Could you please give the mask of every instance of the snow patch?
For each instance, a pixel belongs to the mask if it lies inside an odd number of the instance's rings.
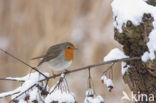
[[[55,91],[50,94],[48,94],[48,95],[45,99],[45,103],[57,102],[60,103],[75,103],[75,101],[74,97],[71,93],[63,91],[59,90],[61,89],[55,89],[57,90],[53,90]],[[53,86],[52,88],[54,88]]]
[[[154,60],[155,58],[155,53],[154,53],[156,50],[156,26],[155,24],[155,29],[153,29],[151,33],[149,35],[149,43],[148,41],[147,46],[149,51],[147,51],[143,54],[142,58],[141,58],[143,62],[147,62],[150,58],[150,60]],[[155,16],[155,18],[156,18],[156,17]],[[156,23],[156,20],[155,21]]]
[[[93,96],[94,94],[94,93],[93,89],[89,88],[86,92],[86,96]]]
[[[121,65],[122,69],[121,72],[123,76],[128,70],[130,66],[125,63],[127,62],[122,62]]]
[[[122,26],[127,23],[127,21],[131,20],[130,21],[136,26],[138,25],[142,22],[142,18],[145,13],[148,14],[152,14],[150,15],[154,18],[153,25],[153,30],[150,32],[149,37],[149,42],[146,44],[148,48],[148,51],[145,52],[141,58],[143,62],[148,62],[146,61],[155,59],[155,53],[154,53],[156,50],[156,44],[155,46],[156,42],[156,7],[153,6],[146,3],[147,2],[144,2],[148,0],[114,0],[112,3],[112,9],[114,16],[114,27],[116,27],[121,34],[122,30]]]
[[[45,89],[48,91],[48,86],[45,88],[45,84],[46,86],[45,82],[39,82],[40,80],[45,79],[45,77],[41,75],[37,72],[33,73],[32,73],[20,78],[21,77],[15,78],[9,77],[6,79],[10,79],[20,81],[24,81],[24,82],[21,86],[16,89],[15,90],[3,93],[0,94],[0,98],[1,97],[11,96],[11,99],[15,99],[16,100],[20,102],[18,103],[25,103],[25,98],[27,98],[27,95],[29,97],[30,101],[39,100],[39,101],[43,101],[43,97],[39,94],[41,94],[41,90],[44,88]],[[49,74],[49,73],[42,73],[45,74],[48,78]],[[40,102],[38,103],[42,103],[44,102]]]
[[[94,97],[86,97],[84,101],[84,103],[104,103],[104,99],[100,96],[96,96]]]
[[[39,74],[38,72],[34,72],[34,73],[27,74],[26,76],[22,77],[9,77],[5,78],[8,79],[20,81],[25,81],[30,80],[36,82],[45,78],[44,76]],[[43,73],[45,76],[49,77],[49,73]]]
[[[127,21],[130,20],[135,26],[139,25],[142,21],[143,14],[145,13],[149,13],[154,14],[152,13],[156,12],[156,8],[152,7],[154,6],[149,5],[145,2],[142,0],[114,0],[111,5],[112,5],[112,9],[114,16],[114,26],[118,29],[121,34],[122,30],[122,26],[124,23],[125,25]]]
[[[101,78],[102,83],[106,85],[108,89],[108,91],[112,91],[111,90],[114,86],[114,85],[111,79],[107,78],[104,74]]]
[[[120,59],[124,58],[128,58],[129,57],[125,55],[120,49],[116,48],[112,49],[107,55],[107,56],[104,57],[104,61],[108,61]]]

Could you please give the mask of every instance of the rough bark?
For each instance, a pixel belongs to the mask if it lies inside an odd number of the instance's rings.
[[[150,0],[146,1],[147,3],[151,5],[156,6],[156,0]]]
[[[146,44],[149,40],[148,38],[149,34],[153,28],[153,24],[151,23],[155,20],[154,19],[151,15],[152,14],[144,14],[142,20],[143,21],[140,25],[136,26],[133,25],[131,21],[129,21],[125,24],[123,24],[122,28],[123,32],[121,34],[115,27],[115,33],[114,37],[119,43],[123,45],[123,50],[125,54],[131,57],[141,57],[145,51],[148,51],[148,48]],[[151,93],[156,95],[156,60],[152,61],[148,61],[147,63],[145,63],[141,61],[131,61],[126,63],[131,66],[129,68],[127,73],[124,74],[123,78],[125,82],[126,83],[127,83],[130,88],[134,93],[139,94],[143,93],[144,94],[151,94]],[[156,103],[156,101],[153,102],[146,102],[146,100],[137,103]],[[156,98],[154,99],[156,100]]]

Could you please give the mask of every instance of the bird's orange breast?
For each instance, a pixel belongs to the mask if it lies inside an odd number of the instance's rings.
[[[65,53],[65,59],[66,61],[70,61],[73,60],[74,56],[74,49],[64,49]]]

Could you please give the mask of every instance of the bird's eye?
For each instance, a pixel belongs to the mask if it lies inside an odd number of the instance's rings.
[[[69,47],[68,45],[67,49],[71,49],[70,45]]]

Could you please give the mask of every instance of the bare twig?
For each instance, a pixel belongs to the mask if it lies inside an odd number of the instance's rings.
[[[89,84],[89,88],[91,88],[91,75],[90,68],[88,68],[88,76],[89,74],[88,78]]]
[[[22,60],[18,58],[6,51],[0,48],[0,52],[1,51],[15,59],[20,62],[27,66],[36,71],[42,75],[46,78],[48,77],[41,72],[35,67],[33,67]]]
[[[142,58],[138,57],[133,57],[131,58],[125,58],[113,60],[100,63],[96,64],[90,65],[76,69],[69,71],[63,72],[63,74],[66,74],[64,75],[68,74],[80,71],[85,70],[89,68],[89,70],[98,66],[100,66],[108,64],[113,63],[113,64],[117,62],[126,61],[139,60]],[[55,78],[61,76],[60,80],[59,81],[55,86],[51,92],[50,93],[50,94],[59,86],[63,79],[61,75],[62,73],[56,74],[52,76],[48,77],[43,74],[43,73],[39,71],[35,68],[29,65],[23,61],[10,54],[2,49],[0,49],[0,50],[4,52],[10,56],[21,62],[31,68],[35,70],[42,75],[46,77],[47,78],[45,78],[41,80],[38,81],[41,82],[46,80],[48,81],[50,79]],[[9,103],[10,103],[23,94],[28,91],[32,88],[38,84],[35,84],[33,85],[29,88],[23,92],[21,93],[10,101]],[[13,81],[17,81],[19,80],[13,79],[6,79],[0,78],[0,80],[8,80]],[[104,72],[106,72],[111,68],[109,68]],[[25,81],[21,81],[19,82],[23,82]],[[47,87],[47,84],[46,85]]]
[[[107,68],[103,73],[102,75],[107,73],[108,71],[112,69],[112,68],[115,64],[116,63],[112,63],[112,65]]]
[[[124,61],[130,61],[135,60],[139,60],[142,58],[138,57],[134,57],[130,58],[125,58],[113,60],[100,63],[96,64],[90,65],[76,69],[70,71],[62,72],[65,74],[70,74],[71,73],[80,71],[85,70],[89,68],[91,69],[95,67],[104,65],[108,64],[113,63]],[[58,77],[63,73],[58,73],[60,74],[56,74],[52,76],[46,78],[39,81],[40,82],[54,78]],[[1,78],[0,80],[8,80],[10,79],[5,79]],[[10,80],[13,81],[14,81],[14,80]],[[107,69],[106,71],[108,71]],[[110,69],[110,68],[109,67],[109,69]],[[17,80],[15,80],[15,81],[16,81]]]
[[[129,61],[138,60],[142,59],[139,57],[133,57],[131,58],[125,58],[113,60],[100,63],[96,64],[90,65],[76,69],[70,71],[62,72],[65,74],[70,74],[71,73],[80,71],[85,70],[89,68],[91,69],[95,67],[104,65],[108,64],[113,63],[124,61]],[[44,81],[48,79],[59,77],[62,73],[58,73],[60,74],[56,74],[45,79],[41,80],[40,81],[40,82]]]
[[[142,58],[138,57],[134,57],[130,58],[125,58],[113,60],[104,62],[97,64],[95,64],[83,67],[69,71],[63,72],[65,74],[70,74],[71,73],[80,71],[85,70],[89,68],[92,69],[94,67],[100,66],[108,64],[113,63],[124,61],[141,60],[140,59]],[[41,72],[35,67],[32,67],[32,66],[28,64],[16,57],[4,50],[0,48],[1,51],[12,57],[22,63],[36,71],[45,77],[46,78],[39,81],[41,82],[42,81],[49,80],[49,79],[58,77],[63,73],[56,74],[52,76],[48,77]],[[0,79],[3,80],[5,79]]]
[[[59,87],[59,86],[65,77],[64,75],[64,77],[60,77],[60,78],[59,82],[58,82],[50,93],[50,94],[54,92],[57,87]],[[61,72],[61,74],[62,74],[62,73]]]

